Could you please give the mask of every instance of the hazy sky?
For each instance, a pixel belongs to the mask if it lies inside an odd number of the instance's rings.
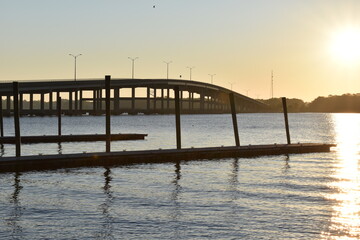
[[[330,94],[360,93],[360,49],[358,55],[346,60],[333,50],[334,39],[347,29],[351,29],[354,37],[360,27],[360,0],[354,0],[214,0],[0,0],[0,80],[47,79],[69,79],[73,77],[73,69],[74,59],[67,54],[84,54],[78,58],[78,78],[101,78],[108,74],[115,78],[131,77],[131,62],[127,57],[140,57],[135,63],[135,78],[166,78],[166,64],[162,61],[173,61],[170,65],[170,78],[189,78],[189,70],[186,66],[195,66],[192,72],[192,79],[210,83],[210,74],[215,74],[213,83],[229,88],[232,81],[234,90],[255,98],[270,98],[271,69],[274,71],[274,95],[300,98],[309,101],[320,95],[326,96]],[[348,43],[344,40],[338,44],[344,55],[357,52],[356,47]]]

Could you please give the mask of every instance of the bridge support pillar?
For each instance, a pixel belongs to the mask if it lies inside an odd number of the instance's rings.
[[[162,87],[161,92],[161,111],[163,115],[164,112],[164,90]]]
[[[191,96],[191,109],[193,112],[194,108],[194,94],[192,91]]]
[[[68,109],[70,113],[71,114],[72,114],[73,106],[73,95],[71,91],[69,93],[69,104]]]
[[[180,108],[182,111],[183,107],[183,91],[179,91],[180,97]]]
[[[167,88],[167,111],[170,112],[170,90],[171,89]]]
[[[201,93],[200,96],[200,112],[202,112],[203,114],[204,110],[205,101],[204,97],[205,99],[204,93]]]
[[[189,113],[191,112],[191,105],[192,99],[191,101],[192,92],[189,91],[188,101],[188,105]]]
[[[93,114],[96,115],[97,106],[97,102],[96,98],[97,92],[96,90],[93,90],[93,97],[92,101],[93,105]]]
[[[80,114],[82,114],[83,106],[83,91],[81,90],[79,90],[79,96],[80,94],[79,101],[79,106]]]
[[[136,88],[132,87],[132,92],[131,99],[132,97],[131,102],[131,110],[134,115],[135,113],[135,98],[136,96],[135,89]]]
[[[7,103],[6,101],[7,107],[6,108],[8,116],[9,114],[10,116],[11,108],[11,97],[9,94],[7,97]]]
[[[100,98],[99,100],[100,96],[100,92],[98,88],[96,91],[96,100],[95,98],[96,106],[96,115],[101,114],[99,113],[100,109]]]
[[[98,92],[98,110],[100,111],[100,115],[101,113],[103,108],[102,107],[102,89],[99,89]]]
[[[75,111],[75,115],[78,115],[78,90],[75,90],[74,105]]]
[[[154,97],[153,95],[154,101],[153,100],[154,104],[154,110],[153,108],[155,114],[156,111],[156,107],[157,101],[156,97],[157,99],[156,93],[157,89],[155,87],[154,89]]]
[[[147,87],[147,111],[149,115],[150,113],[150,89],[151,88]]]
[[[40,105],[41,115],[44,115],[44,111],[45,107],[44,108],[45,103],[44,105],[45,99],[44,98],[45,94],[43,93],[41,93],[40,96],[41,96],[40,99]]]
[[[120,112],[119,104],[120,94],[120,88],[114,88],[114,112],[115,114],[119,114]]]
[[[211,110],[214,110],[215,108],[215,100],[213,96],[211,96]]]
[[[33,107],[33,93],[30,93],[29,96],[30,101],[29,99],[30,103],[28,104],[30,104],[29,108],[31,111],[32,113]]]
[[[19,106],[21,112],[23,109],[23,93],[19,93]]]
[[[49,110],[52,110],[53,108],[53,93],[54,92],[50,91],[49,96]]]

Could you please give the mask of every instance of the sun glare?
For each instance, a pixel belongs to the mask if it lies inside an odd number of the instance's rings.
[[[359,176],[360,170],[359,166],[360,160],[360,124],[360,114],[334,114],[333,118],[335,130],[335,134],[337,145],[336,149],[337,155],[337,160],[334,164],[333,181],[330,182],[329,187],[335,191],[327,195],[326,198],[333,201],[333,211],[329,227],[328,232],[323,232],[323,239],[340,240],[345,239],[352,240],[359,239],[360,235],[360,217],[360,180]]]
[[[348,28],[341,31],[339,31],[333,34],[331,44],[331,50],[334,57],[337,61],[347,64],[352,64],[359,63],[360,61],[360,29],[352,28]]]

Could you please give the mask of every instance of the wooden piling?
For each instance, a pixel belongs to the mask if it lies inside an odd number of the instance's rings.
[[[105,85],[106,103],[106,142],[106,152],[110,152],[111,150],[111,145],[110,147],[111,139],[111,121],[110,123],[111,118],[110,101],[110,84],[111,76],[107,75],[105,77]]]
[[[2,96],[0,96],[0,131],[1,137],[4,137],[4,133],[3,120],[3,111],[2,100]]]
[[[119,114],[120,110],[119,112],[120,109],[119,106],[120,92],[120,88],[118,87],[114,89],[114,110],[115,114]]]
[[[232,91],[229,95],[229,97],[231,108],[232,117],[234,133],[236,146],[239,147],[240,145],[239,135],[238,130],[237,120],[235,104],[234,94]]]
[[[284,116],[285,124],[286,132],[287,140],[287,144],[291,144],[290,137],[289,127],[288,120],[288,114],[287,109],[286,98],[284,97],[282,97],[282,101]]]
[[[18,82],[13,82],[13,95],[14,113],[14,122],[15,130],[16,148],[16,157],[20,157],[21,155],[21,142],[20,127],[20,123],[19,116],[20,118],[19,109],[19,86]]]
[[[176,127],[176,137],[177,149],[181,149],[181,134],[180,117],[180,105],[179,92],[179,88],[177,85],[175,88],[174,86],[175,100],[175,109]]]
[[[61,102],[61,98],[59,94],[58,93],[57,100],[57,108],[58,124],[58,135],[61,136],[62,134],[62,130],[61,132],[62,128],[61,118],[62,113]]]

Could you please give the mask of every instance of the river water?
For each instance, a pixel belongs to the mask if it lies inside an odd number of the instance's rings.
[[[298,155],[192,161],[160,164],[144,164],[106,168],[102,167],[69,169],[50,171],[0,174],[0,239],[360,239],[360,171],[359,167],[360,133],[360,114],[309,114],[289,114],[290,129],[292,142],[321,142],[338,144],[331,153],[315,153]],[[112,133],[149,133],[145,141],[127,141],[112,142],[112,151],[176,148],[175,117],[171,115],[155,115],[151,116],[112,116]],[[182,147],[230,146],[234,144],[231,115],[182,115]],[[241,145],[285,143],[286,137],[282,114],[237,114]],[[89,143],[37,144],[21,146],[23,155],[105,151],[105,142]],[[63,134],[105,133],[105,117],[85,117],[63,117]],[[21,135],[57,134],[57,119],[53,117],[26,117],[21,119]],[[13,119],[5,118],[5,135],[14,135]],[[4,145],[2,156],[14,156],[14,146]]]

